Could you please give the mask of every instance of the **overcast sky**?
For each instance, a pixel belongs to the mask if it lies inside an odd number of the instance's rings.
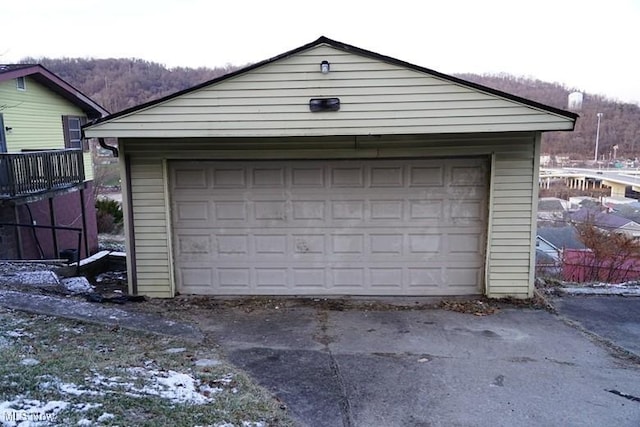
[[[170,66],[211,67],[228,64],[241,65],[269,58],[312,41],[322,35],[349,44],[445,73],[506,73],[562,83],[569,87],[629,102],[640,103],[640,0],[438,0],[244,0],[3,0],[0,11],[4,36],[0,40],[0,62],[11,63],[27,56],[118,58],[141,58]]]

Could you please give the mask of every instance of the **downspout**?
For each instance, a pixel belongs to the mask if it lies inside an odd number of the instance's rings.
[[[113,157],[117,158],[119,157],[119,153],[117,148],[106,144],[104,140],[104,138],[98,138],[99,145],[103,148],[108,150],[112,152],[113,153]]]

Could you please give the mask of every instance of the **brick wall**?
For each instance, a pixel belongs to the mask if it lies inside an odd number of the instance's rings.
[[[92,191],[92,181],[85,186],[84,192],[76,191],[58,196],[53,198],[53,206],[55,214],[55,224],[51,223],[49,204],[48,199],[39,201],[26,205],[18,206],[19,223],[30,224],[33,220],[39,225],[53,225],[78,228],[83,228],[81,202],[85,205],[86,230],[88,242],[88,254],[85,245],[85,237],[83,233],[81,247],[81,257],[83,258],[97,252],[98,247],[96,214]],[[42,250],[42,258],[58,258],[60,254],[55,252],[53,234],[51,230],[22,228],[20,232],[22,241],[23,259],[40,259]],[[76,249],[78,232],[65,230],[56,230],[56,235],[58,243],[58,252],[67,249]],[[84,198],[80,195],[84,194]]]
[[[15,227],[7,226],[0,226],[0,259],[19,259],[19,245],[17,232]],[[0,204],[0,223],[16,223],[15,207],[9,204]]]

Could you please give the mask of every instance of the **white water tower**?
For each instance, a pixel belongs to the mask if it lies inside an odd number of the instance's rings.
[[[573,92],[568,95],[568,109],[571,111],[579,111],[582,109],[583,97],[583,93],[581,92]]]

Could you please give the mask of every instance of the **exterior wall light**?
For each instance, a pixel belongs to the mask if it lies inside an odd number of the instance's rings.
[[[336,111],[340,110],[340,98],[314,98],[309,101],[310,112]]]
[[[330,70],[330,65],[328,61],[325,60],[321,62],[320,66],[320,70],[322,74],[328,74]]]

